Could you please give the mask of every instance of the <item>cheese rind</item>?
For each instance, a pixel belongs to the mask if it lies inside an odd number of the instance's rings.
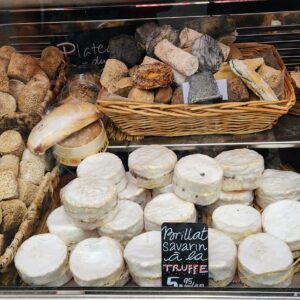
[[[136,276],[132,276],[133,281],[139,286],[142,287],[161,287],[162,285],[162,281],[160,277],[158,278],[145,278]]]
[[[62,275],[58,276],[55,280],[44,285],[46,287],[59,287],[64,285],[71,280],[73,276],[72,275],[71,270],[70,272],[69,267]]]
[[[152,196],[153,198],[161,194],[168,193],[173,193],[173,184],[170,184],[161,188],[157,188],[152,190]]]

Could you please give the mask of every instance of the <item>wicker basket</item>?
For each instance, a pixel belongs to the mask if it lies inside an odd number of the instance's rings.
[[[192,105],[180,104],[176,105],[160,104],[147,104],[128,101],[109,99],[99,99],[97,102],[98,109],[109,117],[120,130],[127,135],[136,136],[176,136],[193,135],[216,134],[242,134],[258,132],[271,128],[277,122],[280,117],[288,112],[295,102],[295,96],[289,73],[286,70],[284,64],[277,51],[274,46],[255,43],[246,43],[242,44],[236,44],[243,54],[245,58],[250,58],[257,57],[267,50],[271,49],[277,60],[281,69],[285,71],[284,85],[285,89],[284,100],[270,101],[227,102],[223,102],[218,104],[197,105]]]
[[[39,187],[39,189],[34,199],[28,209],[25,217],[18,230],[14,236],[12,240],[3,253],[0,257],[0,272],[7,272],[8,268],[12,262],[17,251],[22,242],[34,233],[37,224],[42,212],[49,203],[51,203],[53,193],[59,181],[59,169],[57,165],[51,172],[46,173]]]

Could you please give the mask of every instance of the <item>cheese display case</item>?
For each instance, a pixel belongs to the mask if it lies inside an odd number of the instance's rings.
[[[257,0],[146,1],[54,0],[1,2],[0,5],[0,186],[0,297],[115,298],[208,298],[251,299],[272,298],[289,299],[300,296],[300,120],[297,114],[300,58],[300,7],[297,1]]]

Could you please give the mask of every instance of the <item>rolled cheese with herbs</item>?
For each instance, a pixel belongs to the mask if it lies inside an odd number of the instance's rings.
[[[49,232],[58,236],[67,246],[72,247],[79,242],[85,239],[92,237],[98,237],[98,233],[94,230],[90,231],[91,230],[84,230],[76,226],[70,217],[65,213],[64,206],[60,206],[51,212],[47,219],[47,225]]]
[[[208,156],[200,154],[193,154],[182,158],[178,162],[175,167],[173,181],[174,193],[179,197],[187,201],[200,205],[206,206],[213,203],[218,199],[221,189],[223,173],[222,169],[216,161]]]
[[[294,272],[293,267],[293,256],[287,244],[279,239],[267,233],[259,233],[257,234],[251,235],[246,238],[240,243],[238,253],[238,269],[241,281],[250,287],[269,287],[286,288],[291,284]]]
[[[300,174],[292,171],[285,171],[270,169],[266,169],[263,174],[261,183],[256,192],[256,201],[258,205],[262,208],[266,208],[270,204],[282,200],[300,200]]]
[[[120,243],[109,237],[103,237],[99,238],[89,238],[77,244],[70,257],[70,268],[76,283],[80,286],[98,287],[119,286],[126,283],[128,279],[127,272],[123,258],[123,249]]]
[[[208,250],[209,272],[209,286],[216,287],[225,287],[231,283],[235,275],[237,266],[237,248],[233,240],[228,236],[222,232],[212,228],[208,228],[208,243],[209,247]]]
[[[65,212],[72,218],[75,224],[81,228],[91,230],[99,227],[108,219],[110,219],[110,215],[116,213],[117,199],[117,194],[115,185],[108,181],[102,180],[96,177],[83,177],[74,179],[61,190],[61,200],[64,205]]]
[[[142,147],[132,152],[129,156],[128,163],[129,169],[131,173],[135,179],[138,186],[148,189],[159,188],[171,184],[172,180],[174,167],[177,161],[177,157],[175,153],[169,149],[163,146],[157,145],[151,145]]]
[[[219,154],[215,159],[221,166],[224,172],[224,177],[223,181],[222,190],[228,192],[233,191],[237,191],[252,190],[257,188],[260,184],[262,175],[264,168],[264,160],[262,156],[256,152],[252,150],[246,149],[235,149],[233,150],[225,151]]]
[[[150,231],[149,232],[143,233],[135,237],[129,241],[125,248],[124,253],[124,257],[126,261],[130,274],[133,278],[136,284],[140,286],[149,286],[152,284],[156,286],[161,285],[161,231]]]
[[[257,210],[252,207],[239,204],[233,204],[231,205],[226,205],[218,207],[212,214],[212,227],[223,232],[232,238],[237,245],[247,236],[256,233],[261,232],[261,215]]]
[[[117,207],[117,213],[111,221],[107,222],[100,227],[98,229],[99,234],[103,236],[109,236],[121,242],[126,242],[143,231],[144,226],[143,215],[143,211],[140,205],[131,201],[125,200],[119,200]]]
[[[269,205],[263,212],[262,215],[262,221],[263,231],[272,235],[282,240],[287,243],[293,253],[294,257],[299,255],[300,247],[300,202],[296,201],[288,200],[282,200]]]
[[[125,170],[121,159],[117,156],[111,153],[100,153],[89,156],[85,159],[78,165],[77,172],[77,177],[90,177],[90,176],[105,180],[109,180],[115,184],[117,188],[117,192],[121,191],[127,186],[127,181],[125,175]]]
[[[197,212],[194,204],[183,200],[178,197],[173,193],[168,193],[159,195],[150,201],[146,206],[144,211],[145,231],[151,231],[155,230],[160,231],[161,229],[161,225],[166,222],[177,223],[192,223],[196,222],[197,218]]]
[[[30,285],[43,286],[47,285],[56,280],[68,271],[68,252],[67,247],[59,237],[50,233],[49,233],[32,236],[21,245],[17,252],[14,260],[15,266],[20,276],[24,282]]]

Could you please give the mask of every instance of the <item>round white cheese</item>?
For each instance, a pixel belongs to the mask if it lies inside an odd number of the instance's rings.
[[[116,184],[117,193],[121,192],[126,188],[127,184],[127,179],[125,175],[121,180],[121,181]]]
[[[197,218],[197,212],[194,204],[183,200],[179,198],[173,193],[167,193],[159,195],[150,201],[146,206],[144,212],[145,230],[148,231],[156,230],[159,231],[161,230],[161,225],[165,222],[183,223],[196,222]]]
[[[262,215],[262,221],[263,231],[272,235],[286,242],[292,251],[300,250],[300,202],[296,201],[288,200],[282,200],[269,205],[264,211]]]
[[[120,243],[109,237],[103,237],[99,238],[92,238],[84,240],[77,244],[70,257],[70,269],[77,284],[81,286],[114,286],[119,280],[125,271],[124,263],[122,253],[122,248]]]
[[[221,188],[223,172],[222,169],[215,160],[205,155],[199,154],[194,154],[181,158],[178,162],[175,167],[173,181],[173,186],[175,194],[179,197],[187,201],[202,205],[209,205],[216,201],[219,196]]]
[[[250,235],[261,231],[261,215],[257,210],[252,207],[239,204],[234,204],[228,205],[221,206],[214,210],[212,217],[212,227],[221,231],[230,236],[234,240],[236,244],[239,244],[241,240]]]
[[[124,257],[128,266],[129,272],[133,276],[144,278],[157,279],[161,277],[161,231],[150,231],[139,235],[130,240],[126,246],[124,252]]]
[[[143,211],[140,205],[131,201],[125,200],[119,200],[117,207],[117,213],[115,217],[111,221],[107,222],[97,229],[100,235],[109,236],[123,242],[128,240],[141,233],[144,227],[143,218]]]
[[[146,278],[134,276],[132,276],[133,281],[139,286],[142,287],[161,287],[162,285],[162,281],[160,277],[158,278]]]
[[[63,274],[57,277],[54,281],[50,282],[43,286],[48,287],[60,287],[64,285],[69,282],[72,278],[73,277],[71,272],[68,268]]]
[[[125,176],[125,171],[124,167],[120,158],[114,154],[105,152],[104,153],[100,153],[92,155],[83,160],[78,166],[77,171],[77,177],[96,177],[104,180],[108,180],[116,184],[120,183]]]
[[[72,246],[77,243],[87,238],[93,237],[97,237],[98,235],[96,231],[92,231],[84,230],[76,226],[70,217],[66,213],[62,205],[51,212],[47,219],[47,225],[49,232],[56,235],[63,241],[64,241],[67,246]]]
[[[238,264],[241,281],[250,286],[257,287],[270,287],[275,286],[280,287],[282,285],[286,286],[291,280],[291,275],[293,271],[293,259],[292,254],[287,244],[279,239],[267,233],[260,233],[251,235],[246,238],[240,243],[238,253]]]
[[[270,169],[268,169],[263,172],[262,180],[260,185],[256,191],[256,200],[259,206],[263,208],[267,207],[270,204],[280,200],[300,200],[300,174],[290,171],[285,171]]]
[[[173,184],[170,184],[161,188],[157,188],[152,190],[152,196],[153,198],[161,194],[168,193],[173,193]]]
[[[236,272],[237,262],[237,248],[233,240],[222,232],[215,229],[209,228],[208,231],[208,250],[209,272],[209,279],[215,282],[215,283],[222,282],[222,288],[232,282]]]
[[[39,286],[46,285],[56,280],[68,266],[68,252],[67,247],[61,239],[55,235],[48,233],[33,236],[26,240],[19,248],[14,259],[15,266],[20,276],[24,282],[30,285],[35,285]]]

